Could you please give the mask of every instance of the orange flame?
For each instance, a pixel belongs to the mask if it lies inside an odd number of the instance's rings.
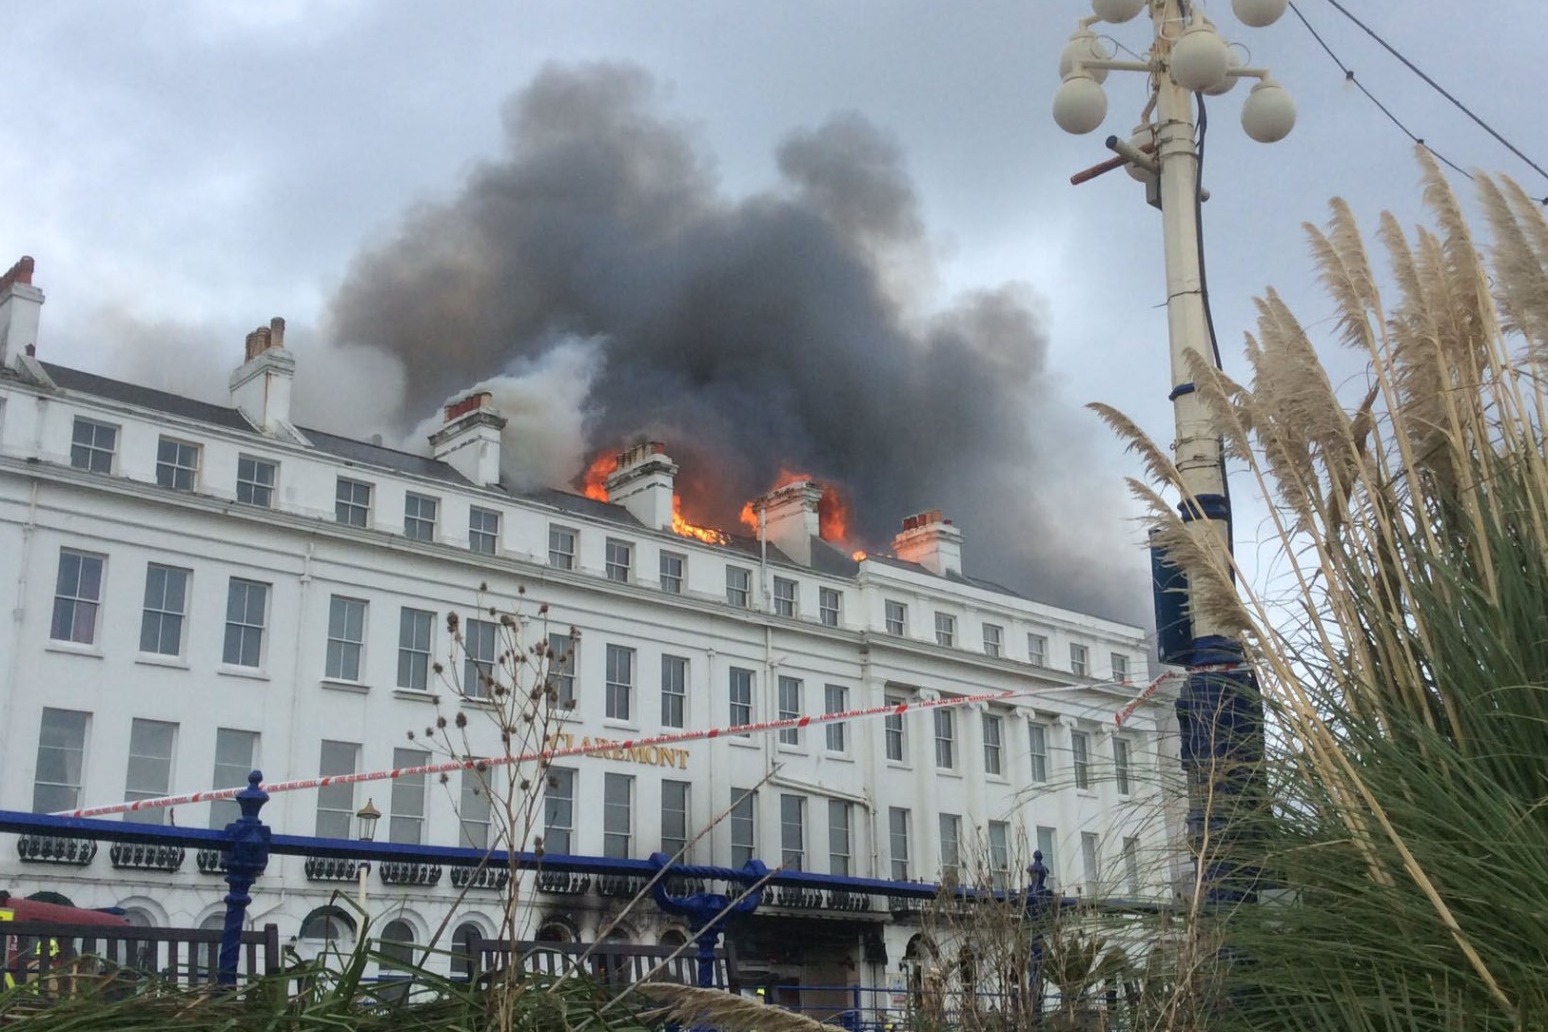
[[[598,456],[587,469],[583,478],[583,494],[590,499],[605,502],[609,500],[606,484],[607,479],[618,468],[618,453],[611,450]]]
[[[848,500],[836,485],[816,480],[810,474],[791,471],[783,467],[769,493],[794,483],[809,481],[822,492],[818,505],[819,536],[824,540],[842,545],[848,541],[850,526],[853,520],[852,510]],[[750,502],[743,506],[739,519],[755,535],[759,529],[759,519],[757,511]]]
[[[730,540],[728,535],[716,529],[698,526],[690,523],[681,515],[681,497],[675,494],[673,495],[672,528],[675,533],[711,544],[722,545],[728,544]]]

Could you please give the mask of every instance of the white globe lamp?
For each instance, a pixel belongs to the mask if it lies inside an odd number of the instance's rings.
[[[1092,7],[1095,14],[1103,21],[1111,23],[1124,23],[1135,17],[1146,5],[1147,0],[1092,0]]]
[[[1053,104],[1053,117],[1060,128],[1072,134],[1081,135],[1091,132],[1100,126],[1106,115],[1107,101],[1102,87],[1089,73],[1081,72],[1067,77],[1056,93]]]
[[[1151,148],[1147,153],[1154,158],[1155,154],[1156,135],[1154,127],[1150,125],[1141,125],[1136,127],[1128,142],[1133,149],[1143,151],[1147,147]],[[1125,163],[1125,170],[1131,178],[1141,182],[1150,182],[1154,177],[1150,172],[1132,163]]]
[[[1261,28],[1271,25],[1282,16],[1288,5],[1288,0],[1232,0],[1233,10],[1238,20],[1248,27]]]
[[[1228,55],[1227,74],[1219,85],[1201,91],[1210,96],[1220,96],[1228,93],[1235,87],[1239,77],[1228,73],[1232,70],[1243,67],[1243,59],[1237,50],[1228,46]]]
[[[1225,79],[1230,57],[1230,48],[1214,28],[1202,22],[1197,22],[1186,30],[1173,46],[1171,54],[1170,73],[1173,81],[1189,90],[1204,91],[1219,87]]]
[[[1082,29],[1073,35],[1061,53],[1059,63],[1059,74],[1061,79],[1068,78],[1078,62],[1110,60],[1112,54],[1097,36],[1088,29]],[[1107,68],[1087,68],[1083,69],[1099,83],[1104,82],[1107,76]]]
[[[1243,106],[1241,120],[1244,131],[1254,140],[1261,143],[1272,143],[1284,139],[1294,127],[1296,112],[1293,100],[1282,86],[1270,79],[1265,79],[1255,85]]]

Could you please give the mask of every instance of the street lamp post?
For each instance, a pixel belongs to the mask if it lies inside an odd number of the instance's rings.
[[[356,813],[358,838],[364,842],[372,842],[381,814],[369,797],[367,803]],[[363,921],[367,915],[368,893],[368,880],[370,865],[368,860],[362,859],[357,866],[357,901]]]
[[[1199,552],[1222,569],[1230,569],[1231,515],[1221,444],[1189,372],[1196,359],[1217,363],[1208,323],[1200,249],[1199,207],[1203,198],[1193,116],[1194,94],[1224,95],[1242,78],[1258,79],[1242,108],[1242,126],[1259,143],[1281,140],[1294,126],[1295,105],[1265,69],[1244,66],[1194,0],[1092,0],[1093,14],[1081,21],[1060,59],[1062,84],[1054,100],[1054,120],[1067,131],[1079,134],[1095,130],[1105,118],[1107,105],[1102,85],[1109,71],[1138,71],[1148,74],[1152,90],[1133,138],[1107,140],[1118,157],[1090,174],[1122,166],[1146,183],[1150,202],[1161,210],[1166,279],[1170,368],[1175,427],[1173,454],[1183,496],[1178,509]],[[1208,900],[1221,903],[1255,898],[1254,872],[1232,861],[1232,846],[1242,835],[1236,803],[1251,804],[1263,751],[1262,708],[1254,678],[1242,665],[1242,645],[1195,602],[1204,572],[1179,564],[1188,604],[1180,615],[1171,594],[1158,588],[1156,602],[1162,661],[1187,665],[1189,674],[1177,702],[1182,761],[1189,788],[1188,835],[1199,857],[1202,888]],[[1154,32],[1148,56],[1136,61],[1114,61],[1092,26],[1129,21],[1148,7]],[[1232,0],[1238,19],[1252,28],[1271,24],[1284,10],[1288,0]]]

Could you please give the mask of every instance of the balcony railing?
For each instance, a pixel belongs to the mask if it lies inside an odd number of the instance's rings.
[[[864,893],[854,892],[846,890],[829,890],[827,895],[828,899],[828,908],[834,910],[857,912],[871,910],[871,895]]]
[[[222,851],[213,849],[201,849],[196,852],[196,867],[202,874],[221,876],[227,873],[226,857]]]
[[[317,856],[307,856],[304,867],[308,881],[345,882],[357,881],[360,861],[353,859]]]
[[[124,843],[113,843],[109,851],[112,866],[118,869],[175,872],[180,869],[187,853],[183,847],[162,844]]]
[[[772,903],[776,906],[805,909],[820,909],[824,906],[823,893],[819,890],[793,886],[779,886],[774,889]]]
[[[509,881],[510,873],[506,867],[485,865],[480,867],[456,865],[450,868],[450,882],[454,888],[488,889],[496,891],[503,891]]]
[[[49,863],[83,867],[91,863],[98,850],[96,841],[82,837],[23,834],[18,839],[17,845],[19,859],[28,863]]]
[[[400,862],[383,862],[378,865],[379,877],[384,884],[393,885],[430,886],[438,883],[442,874],[442,866],[433,864]]]
[[[589,890],[591,883],[590,876],[571,872],[560,872],[544,870],[538,872],[536,883],[539,890],[545,893],[563,895],[581,895]]]
[[[602,875],[597,878],[597,891],[604,896],[619,898],[632,898],[642,892],[647,884],[647,878],[624,875]]]

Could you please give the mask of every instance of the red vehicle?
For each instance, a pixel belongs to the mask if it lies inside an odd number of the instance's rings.
[[[11,988],[19,979],[15,976],[35,968],[38,960],[46,949],[51,957],[59,957],[60,945],[59,940],[9,934],[5,925],[15,922],[42,922],[62,926],[94,926],[127,927],[130,923],[120,915],[39,900],[12,897],[8,892],[0,889],[0,954],[5,958],[3,988]]]

